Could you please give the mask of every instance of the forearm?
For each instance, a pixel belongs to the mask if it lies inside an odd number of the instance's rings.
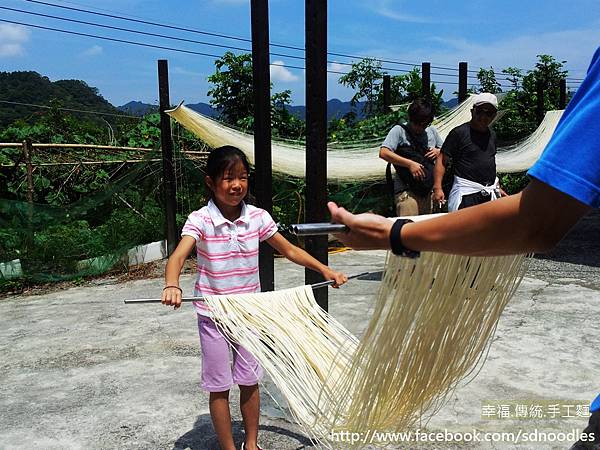
[[[588,212],[589,207],[558,191],[534,179],[523,192],[480,205],[460,210],[442,217],[404,226],[402,230],[402,241],[406,247],[415,250],[470,255],[499,255],[547,251],[557,244],[560,240],[580,218]]]
[[[434,183],[433,188],[437,188],[442,189],[442,182],[445,172],[445,158],[442,153],[436,160],[434,167],[434,173],[433,171],[434,179]]]
[[[181,271],[185,262],[185,257],[178,255],[172,255],[168,260],[165,271],[165,285],[170,286],[179,286],[179,279]]]
[[[402,230],[402,242],[408,248],[415,250],[467,255],[497,255],[532,252],[538,250],[537,243],[530,241],[530,228],[526,218],[519,210],[520,194],[499,200],[474,207],[468,208],[437,218],[405,225]]]
[[[329,267],[320,262],[303,249],[296,246],[291,245],[291,247],[284,255],[287,259],[297,264],[305,267],[315,271],[321,273]]]
[[[380,150],[379,157],[389,163],[403,167],[408,168],[413,161],[407,158],[398,155],[391,150],[383,146]]]

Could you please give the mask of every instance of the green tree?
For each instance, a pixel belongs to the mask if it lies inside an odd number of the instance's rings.
[[[418,67],[414,67],[410,72],[392,77],[392,95],[398,99],[396,104],[409,103],[417,98],[422,96],[423,87],[420,69]],[[443,100],[442,101],[443,90],[437,91],[435,83],[431,83],[430,90],[430,100],[434,108],[435,115],[441,112]]]
[[[513,90],[518,90],[521,86],[523,75],[521,69],[514,67],[509,67],[501,71],[508,76],[508,80],[511,84]]]
[[[365,116],[370,117],[378,111],[377,101],[382,89],[380,85],[384,73],[381,68],[381,62],[373,58],[365,58],[357,63],[353,63],[350,71],[339,78],[339,82],[343,85],[351,88],[356,91],[351,100],[352,107],[356,107],[359,101],[364,101],[363,112]]]
[[[568,72],[564,68],[565,61],[558,61],[550,55],[537,55],[538,61],[533,69],[522,75],[522,70],[512,67],[507,68],[502,71],[509,76],[509,81],[514,88],[509,90],[503,98],[500,104],[500,109],[504,110],[505,114],[494,126],[499,137],[502,141],[507,142],[518,140],[532,133],[538,127],[537,113],[537,85],[540,81],[544,89],[544,111],[559,109],[560,80],[566,77]]]
[[[208,91],[208,95],[212,97],[210,102],[219,112],[222,119],[232,124],[236,124],[240,121],[252,115],[254,102],[253,93],[253,87],[252,58],[251,54],[244,54],[236,55],[231,52],[226,52],[221,58],[215,61],[216,72],[208,77],[208,81],[215,86]]]
[[[252,59],[250,54],[235,55],[227,51],[223,56],[215,62],[216,72],[207,79],[215,86],[208,91],[208,95],[213,98],[209,101],[220,113],[221,118],[227,122],[247,130],[252,130],[254,122],[254,105]],[[287,90],[271,95],[271,124],[273,136],[277,136],[297,139],[302,137],[305,129],[304,122],[291,114],[288,108],[291,102],[291,90]]]
[[[487,92],[495,94],[502,92],[500,84],[496,79],[495,73],[493,67],[491,67],[488,69],[480,68],[477,74],[477,77],[480,83],[480,87],[479,92]]]

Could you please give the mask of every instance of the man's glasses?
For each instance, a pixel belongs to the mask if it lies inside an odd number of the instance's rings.
[[[496,116],[497,112],[495,109],[490,109],[476,108],[475,110],[478,114],[487,116],[488,117],[492,118]]]

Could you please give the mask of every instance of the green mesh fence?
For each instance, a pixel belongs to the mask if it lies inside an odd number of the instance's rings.
[[[159,154],[149,153],[139,163],[116,163],[109,168],[102,166],[59,166],[34,165],[33,178],[33,202],[28,201],[26,168],[22,166],[4,167],[0,175],[3,196],[0,200],[0,289],[17,280],[36,282],[60,281],[104,273],[117,266],[125,268],[136,259],[136,246],[159,241],[165,238],[165,212],[162,190],[162,165]],[[178,208],[177,214],[178,226],[182,226],[188,212],[204,202],[202,163],[177,156],[176,165]]]

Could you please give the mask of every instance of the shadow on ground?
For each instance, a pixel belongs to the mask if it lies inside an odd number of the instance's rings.
[[[594,208],[588,215],[581,219],[578,223],[559,244],[556,248],[545,254],[534,255],[536,258],[596,267],[600,267],[600,210]]]
[[[220,449],[216,435],[209,414],[199,415],[196,420],[192,429],[177,439],[172,450],[218,450]],[[296,440],[299,444],[294,448],[297,450],[308,448],[314,448],[310,440],[304,435],[273,425],[260,425],[259,430],[259,444],[265,448],[276,448],[269,445],[269,441],[278,436],[284,436]],[[240,448],[244,438],[243,421],[232,421],[232,430],[236,448]]]

